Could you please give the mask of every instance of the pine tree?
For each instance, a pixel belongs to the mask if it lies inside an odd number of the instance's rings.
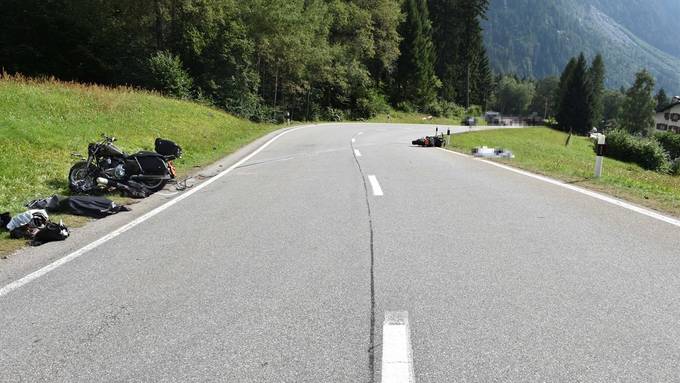
[[[654,109],[656,102],[653,97],[653,92],[655,81],[649,72],[642,70],[636,74],[635,82],[631,88],[627,90],[623,108],[621,126],[631,134],[647,136],[654,127]]]
[[[592,87],[592,104],[593,122],[599,126],[601,125],[604,111],[604,106],[603,101],[605,86],[604,82],[605,80],[605,65],[602,57],[599,53],[593,60],[590,68],[588,74]]]
[[[573,124],[571,120],[572,116],[569,111],[569,107],[567,97],[568,88],[570,84],[570,80],[576,66],[576,58],[572,58],[568,63],[562,73],[559,82],[556,97],[558,108],[556,119],[561,130],[569,131]]]
[[[488,103],[493,85],[493,79],[486,50],[484,46],[483,33],[480,22],[485,15],[488,7],[489,0],[430,0],[433,13],[434,39],[437,52],[437,60],[436,67],[437,75],[442,80],[441,97],[448,101],[453,101],[461,105],[475,104],[484,106]]]
[[[658,92],[655,97],[656,103],[656,110],[659,111],[670,105],[671,101],[669,97],[667,95],[663,87]]]
[[[399,30],[402,40],[400,47],[401,54],[397,62],[397,69],[395,75],[395,100],[409,102],[423,111],[436,100],[437,90],[439,82],[435,74],[434,65],[436,58],[432,38],[432,27],[429,19],[427,3],[425,0],[405,0],[404,5],[405,21],[400,25]]]
[[[564,84],[561,84],[561,96],[560,110],[558,113],[558,122],[563,130],[572,131],[575,133],[584,135],[588,133],[593,125],[593,109],[592,102],[593,96],[592,85],[588,75],[588,67],[587,62],[582,52],[573,65],[571,61],[563,74]]]

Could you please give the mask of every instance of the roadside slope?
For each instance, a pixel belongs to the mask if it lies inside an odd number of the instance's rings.
[[[497,147],[509,149],[517,156],[513,160],[498,160],[509,165],[545,175],[565,181],[569,183],[605,193],[648,207],[680,216],[680,177],[645,170],[635,164],[622,162],[609,158],[605,159],[602,179],[593,178],[595,154],[590,139],[583,137],[572,137],[570,144],[566,146],[567,134],[547,128],[530,128],[517,130],[500,130],[465,133],[452,138],[449,149],[469,154],[472,148],[480,146]]]
[[[0,211],[20,212],[27,200],[67,192],[67,173],[74,160],[73,152],[86,153],[88,143],[98,140],[103,133],[117,137],[121,148],[129,152],[145,149],[152,150],[154,139],[160,137],[172,139],[184,148],[184,157],[176,162],[179,173],[185,173],[192,167],[210,163],[230,153],[256,138],[276,129],[273,125],[256,124],[227,114],[221,111],[195,103],[165,98],[151,93],[138,91],[128,88],[109,88],[48,80],[40,81],[21,78],[0,77]],[[2,251],[6,233],[0,236],[0,253]]]

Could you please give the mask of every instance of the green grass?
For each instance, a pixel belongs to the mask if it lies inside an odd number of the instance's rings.
[[[632,202],[675,215],[680,217],[680,177],[657,173],[643,169],[637,165],[606,158],[603,167],[603,176],[600,180],[593,177],[595,156],[591,141],[584,137],[572,137],[570,145],[565,147],[567,134],[547,128],[497,130],[467,133],[453,136],[448,149],[469,153],[476,146],[500,147],[512,150],[517,158],[510,160],[497,160],[513,166],[556,178],[591,189],[607,193]]]
[[[115,89],[49,80],[39,81],[16,77],[0,76],[0,212],[8,211],[15,214],[24,210],[24,204],[32,199],[68,193],[67,180],[68,170],[76,160],[70,155],[75,151],[86,155],[88,143],[99,140],[102,133],[118,137],[117,145],[126,151],[153,150],[154,138],[161,137],[171,139],[183,147],[184,157],[176,162],[179,174],[185,174],[193,167],[209,164],[257,138],[276,129],[274,125],[257,124],[234,117],[218,110],[194,103],[164,98],[158,95],[126,88]],[[23,245],[23,241],[10,241],[6,233],[0,235],[0,254],[5,254]],[[65,223],[82,224],[82,219],[66,217]]]
[[[436,117],[429,119],[427,114],[401,112],[397,111],[390,112],[388,119],[388,114],[380,114],[368,121],[369,122],[384,123],[397,123],[420,124],[445,125],[451,125],[458,126],[462,125],[464,116],[458,116],[454,118]],[[486,121],[481,117],[477,117],[477,125],[486,125]]]

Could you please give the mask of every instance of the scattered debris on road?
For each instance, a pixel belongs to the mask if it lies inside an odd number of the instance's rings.
[[[499,148],[500,149],[486,147],[485,145],[481,147],[477,147],[472,149],[472,153],[474,157],[493,158],[506,158],[511,159],[515,158],[514,154],[510,151],[505,149]]]

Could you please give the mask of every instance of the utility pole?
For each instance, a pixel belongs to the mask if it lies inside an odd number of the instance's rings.
[[[468,61],[467,70],[467,90],[466,113],[467,113],[470,107],[470,79],[471,75],[470,70],[470,64]]]

